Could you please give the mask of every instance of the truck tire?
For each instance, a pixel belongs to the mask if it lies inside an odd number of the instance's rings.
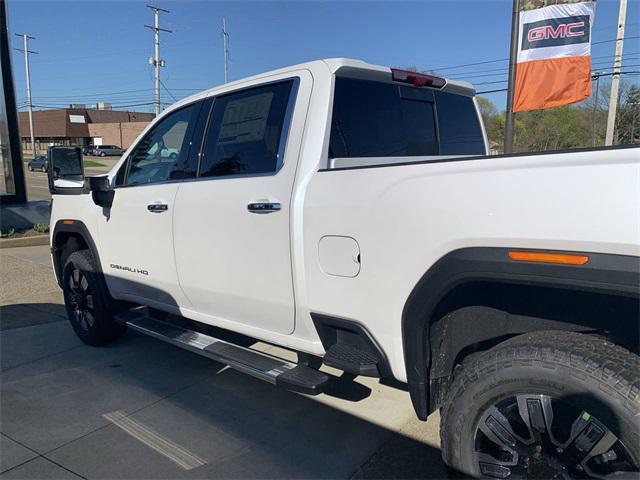
[[[441,424],[441,443],[443,459],[453,475],[496,478],[601,478],[617,472],[625,472],[618,478],[639,478],[640,454],[640,357],[601,338],[570,332],[546,331],[521,335],[508,340],[475,357],[458,368],[442,409]]]
[[[63,270],[63,291],[67,315],[75,332],[82,341],[90,345],[97,346],[104,345],[116,339],[126,330],[125,326],[117,322],[113,317],[113,313],[118,305],[111,298],[106,288],[103,277],[94,266],[93,258],[89,250],[79,250],[70,254],[66,260]]]

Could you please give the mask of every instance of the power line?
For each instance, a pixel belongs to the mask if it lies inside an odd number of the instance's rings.
[[[100,92],[88,94],[59,95],[53,96],[39,96],[36,98],[53,98],[57,99],[68,98],[94,97],[119,95],[133,93],[147,92],[151,92],[153,89],[147,88],[145,89],[129,90],[125,91],[113,92]]]
[[[504,92],[508,90],[507,88],[502,88],[504,89],[487,90],[489,91],[476,92],[476,95],[480,95],[484,94],[500,92]]]
[[[499,59],[496,59],[478,62],[455,65],[451,65],[442,67],[428,68],[423,71],[438,71],[461,68],[468,66],[472,66],[481,65],[500,62],[506,62],[510,60],[507,58],[503,58]],[[592,42],[591,45],[595,45],[614,42],[618,39],[612,39],[596,42]],[[624,40],[628,40],[640,38],[640,36],[633,36],[629,37],[625,37]]]
[[[504,77],[507,73],[505,69],[501,69],[500,73],[492,73],[473,75],[458,76],[452,77],[446,77],[450,80],[467,80],[476,78],[497,77]],[[600,68],[601,65],[608,65],[611,63],[607,61],[601,61],[592,63],[592,67],[596,67]],[[640,57],[639,55],[635,55],[627,58],[626,61],[637,61]],[[474,83],[477,85],[484,84],[482,83]]]
[[[136,103],[132,104],[118,105],[113,105],[112,103],[112,107],[117,108],[121,108],[139,106],[153,105],[156,103],[152,101],[153,102]],[[65,107],[59,105],[43,104],[34,104],[33,107],[40,108],[45,108],[64,109]]]
[[[476,92],[476,95],[488,94],[489,93],[503,92],[509,90],[506,88],[499,89],[491,90]],[[640,71],[622,71],[619,75],[628,75],[633,76],[640,75]],[[592,73],[592,77],[596,76],[600,77],[601,76],[611,76],[615,73],[610,73],[604,72],[606,73]],[[631,65],[627,67],[636,67],[640,66],[640,65]],[[506,81],[502,81],[500,82],[494,82],[497,83],[506,83]]]
[[[161,80],[160,81],[160,82],[162,86],[168,94],[172,97],[174,101],[177,101],[177,99],[169,90]]]
[[[611,40],[602,41],[596,42],[592,42],[591,46],[592,45],[596,45],[600,44],[617,42],[619,40],[617,39],[613,39]],[[636,39],[640,38],[640,36],[633,36],[629,37],[625,37],[620,39],[621,40],[627,40]]]
[[[447,78],[452,79],[463,79],[480,77],[491,76],[497,76],[501,73],[496,73],[492,75],[488,74],[485,74],[485,72],[500,72],[506,74],[509,68],[506,67],[499,68],[486,70],[478,70],[466,72],[455,72],[453,75],[455,76],[447,76]],[[626,59],[633,58],[637,57],[640,53],[640,52],[630,52],[623,55]],[[611,59],[612,55],[603,55],[605,56],[591,57],[592,60],[600,59],[604,58]],[[593,62],[592,65],[602,64],[609,63],[608,61]],[[473,75],[475,74],[483,74],[481,75]]]

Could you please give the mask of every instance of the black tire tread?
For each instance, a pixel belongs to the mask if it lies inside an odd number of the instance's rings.
[[[640,357],[625,349],[602,338],[573,332],[557,331],[542,331],[520,335],[505,341],[469,361],[462,364],[457,370],[441,412],[441,425],[440,429],[442,456],[448,466],[456,466],[455,452],[452,447],[459,444],[465,416],[452,412],[456,397],[460,398],[464,391],[480,377],[494,373],[499,369],[514,366],[539,366],[549,370],[563,367],[574,376],[582,381],[592,380],[602,392],[608,396],[610,401],[618,404],[633,416],[640,417]]]
[[[84,342],[93,346],[102,346],[110,343],[122,335],[126,328],[114,320],[113,314],[117,307],[117,305],[111,297],[108,291],[103,277],[96,267],[93,256],[89,250],[84,249],[75,251],[69,254],[66,260],[64,270],[65,272],[68,264],[73,264],[82,269],[85,276],[90,283],[94,300],[94,317],[96,320],[96,329],[90,335],[82,334],[76,330],[75,326],[72,322],[74,329],[80,338]]]

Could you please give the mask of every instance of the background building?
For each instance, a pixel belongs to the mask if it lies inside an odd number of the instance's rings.
[[[49,145],[70,145],[83,146],[91,144],[96,145],[116,145],[126,149],[155,116],[153,113],[119,111],[107,109],[64,108],[62,109],[38,110],[33,112],[34,133],[36,148],[36,153],[44,153]],[[29,132],[28,112],[19,112],[19,126],[21,138],[22,149],[25,154],[33,154]]]

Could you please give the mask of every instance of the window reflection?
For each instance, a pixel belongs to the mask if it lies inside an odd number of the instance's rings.
[[[7,106],[4,88],[0,88],[0,160],[2,167],[0,177],[0,194],[15,194],[15,187],[12,170],[9,131],[7,117]],[[0,66],[0,82],[4,86],[4,69]],[[6,62],[0,62],[2,66]]]

